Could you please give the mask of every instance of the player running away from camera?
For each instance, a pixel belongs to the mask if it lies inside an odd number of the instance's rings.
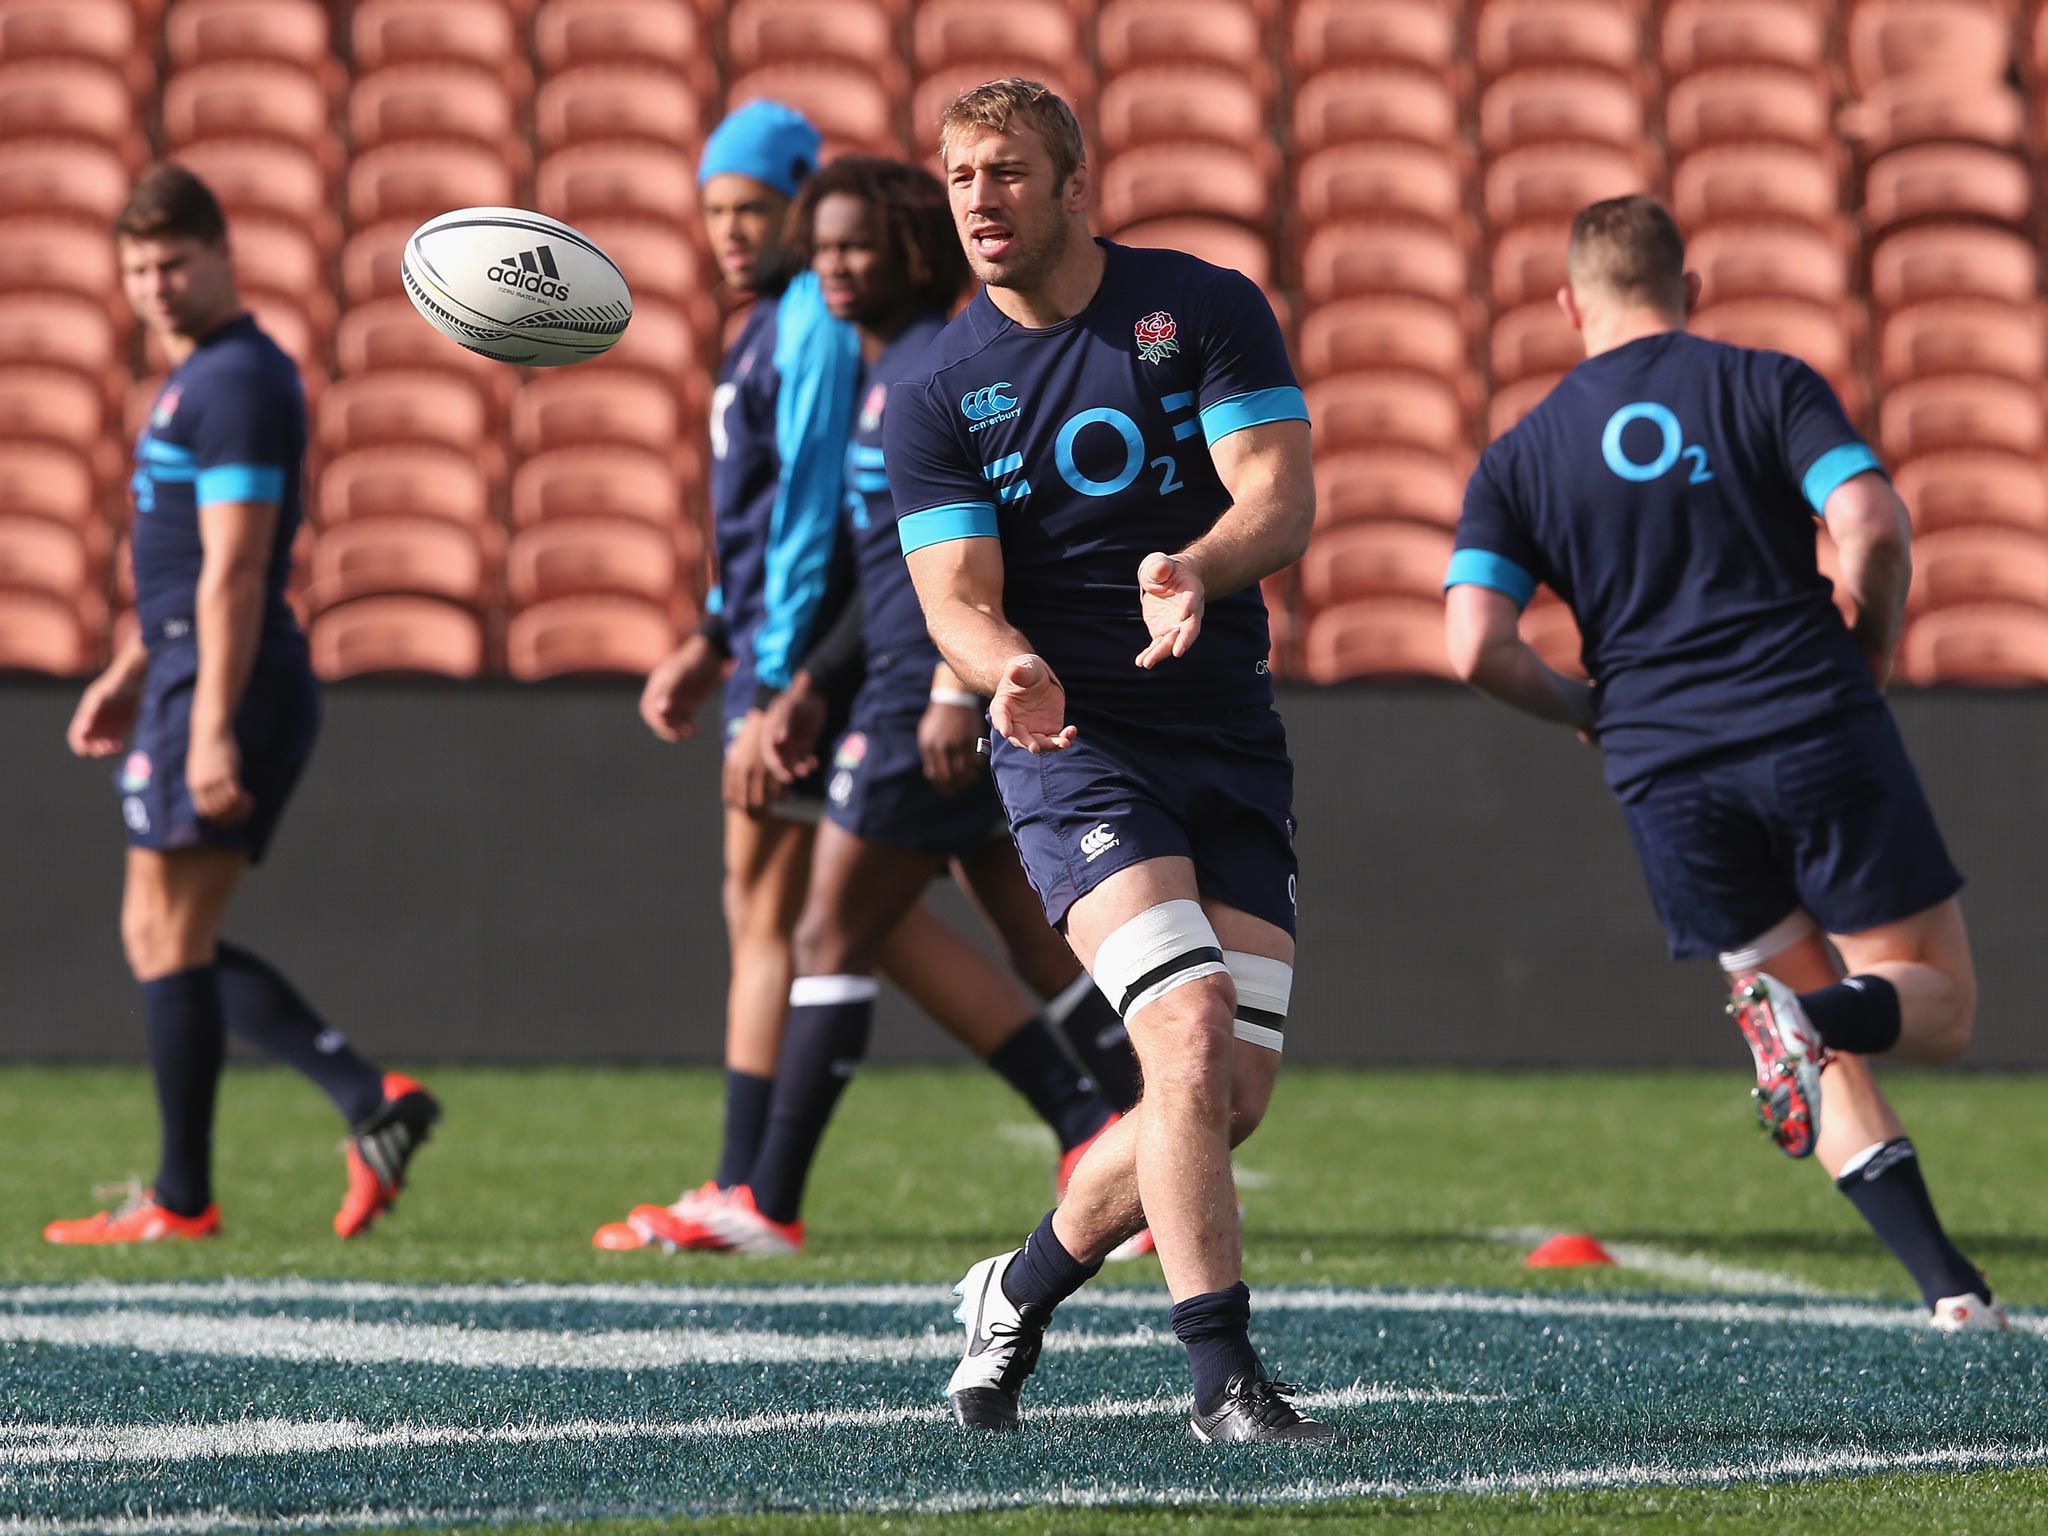
[[[790,217],[792,259],[818,276],[827,309],[858,332],[863,366],[859,408],[848,456],[843,516],[857,567],[858,592],[770,707],[764,736],[772,772],[792,784],[813,772],[827,703],[864,674],[832,762],[806,902],[794,934],[794,980],[766,1135],[746,1182],[752,1199],[700,1212],[697,1221],[714,1237],[746,1238],[754,1225],[790,1232],[825,1124],[870,1038],[878,948],[949,862],[999,934],[1018,973],[1045,999],[1110,1102],[1077,1073],[1025,996],[998,970],[973,980],[979,1033],[966,1042],[1030,1101],[1058,1137],[1064,1170],[1136,1092],[1136,1068],[1121,1022],[1044,919],[1024,879],[977,749],[983,706],[938,660],[900,553],[882,440],[889,385],[912,369],[967,284],[967,268],[940,184],[925,170],[886,159],[848,156],[808,180]]]
[[[1331,1439],[1336,1432],[1293,1407],[1290,1388],[1269,1379],[1252,1345],[1230,1150],[1258,1126],[1276,1077],[1292,977],[1295,879],[1289,758],[1268,675],[1269,635],[1258,582],[1299,558],[1314,519],[1309,427],[1276,320],[1251,281],[1178,252],[1130,249],[1090,238],[1086,214],[1091,179],[1073,112],[1042,85],[1012,78],[968,90],[942,116],[940,144],[953,215],[973,272],[986,286],[890,394],[885,438],[899,536],[932,639],[964,686],[991,699],[992,772],[1024,865],[1046,913],[1123,1016],[1143,1071],[1142,1099],[1084,1155],[1063,1198],[1020,1248],[977,1263],[958,1286],[968,1348],[947,1387],[957,1420],[966,1428],[1013,1429],[1052,1309],[1086,1283],[1112,1248],[1149,1221],[1194,1379],[1193,1432],[1203,1440]]]
[[[126,753],[115,779],[129,842],[120,923],[127,960],[142,989],[148,1048],[162,1121],[161,1159],[153,1185],[116,1210],[47,1226],[51,1243],[121,1243],[210,1236],[221,1224],[211,1185],[212,1131],[227,1030],[300,1072],[328,1094],[348,1124],[346,1197],[333,1225],[342,1238],[359,1234],[393,1203],[409,1163],[441,1112],[418,1083],[367,1063],[266,960],[219,937],[225,913],[247,870],[262,859],[317,738],[321,705],[305,642],[284,594],[299,519],[307,420],[296,367],[242,308],[219,203],[199,179],[176,165],[157,165],[137,182],[113,227],[126,297],[173,364],[136,446],[132,547],[139,633],[86,690],[67,731],[71,750],[89,758]]]
[[[826,312],[814,274],[792,272],[783,237],[790,202],[817,165],[821,137],[802,115],[779,103],[751,102],[724,120],[707,141],[699,169],[700,199],[712,247],[729,288],[750,303],[721,368],[711,412],[711,502],[721,582],[703,627],[655,669],[642,694],[640,714],[657,736],[672,742],[692,735],[694,711],[723,677],[725,905],[730,951],[723,1148],[714,1176],[669,1205],[646,1204],[598,1230],[592,1241],[603,1248],[665,1247],[787,1254],[802,1244],[800,1227],[762,1215],[749,1182],[773,1121],[796,1139],[821,1136],[825,1117],[815,1101],[776,1101],[775,1085],[792,982],[790,940],[806,891],[823,787],[817,774],[785,787],[770,771],[763,734],[766,706],[796,683],[798,665],[846,587],[838,535],[843,466],[861,358],[854,330]],[[977,949],[917,904],[880,943],[876,963],[930,1015],[972,1044],[984,1026],[983,994],[1001,974]]]
[[[1953,864],[1880,691],[1891,669],[1910,577],[1908,513],[1828,386],[1802,361],[1687,335],[1699,287],[1670,214],[1649,197],[1593,203],[1574,220],[1561,305],[1589,355],[1526,419],[1485,452],[1468,488],[1447,583],[1448,644],[1453,667],[1477,688],[1530,714],[1575,728],[1600,746],[1675,958],[1718,956],[1757,1069],[1756,1103],[1765,1128],[1790,1157],[1814,1156],[1920,1286],[1939,1329],[2003,1327],[1983,1277],[1942,1231],[1912,1144],[1873,1076],[1870,1057],[1929,1063],[1952,1061],[1970,1041],[1977,993]],[[1554,672],[1518,637],[1518,615],[1540,582],[1556,590],[1577,618],[1590,685]],[[1834,542],[1857,619],[1845,626],[1817,569],[1814,517]]]

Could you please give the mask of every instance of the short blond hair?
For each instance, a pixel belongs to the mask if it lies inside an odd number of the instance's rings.
[[[1041,82],[1010,76],[968,89],[947,106],[940,118],[939,150],[944,161],[950,146],[962,134],[1006,133],[1023,126],[1033,130],[1047,149],[1057,183],[1063,187],[1070,175],[1086,161],[1081,127],[1070,105]]]

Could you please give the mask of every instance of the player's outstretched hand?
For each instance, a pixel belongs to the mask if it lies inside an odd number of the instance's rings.
[[[924,775],[941,794],[954,795],[970,784],[982,769],[982,756],[978,749],[981,733],[981,713],[972,707],[936,700],[929,701],[920,721],[917,739]]]
[[[185,759],[188,789],[195,809],[203,819],[221,824],[231,824],[246,819],[254,809],[254,802],[239,780],[239,748],[230,732],[192,736]]]
[[[1141,560],[1138,573],[1142,617],[1153,640],[1135,659],[1137,667],[1149,669],[1168,656],[1184,656],[1199,635],[1205,608],[1205,586],[1192,561],[1155,552]]]
[[[119,751],[132,731],[139,712],[140,696],[138,687],[126,686],[110,670],[87,687],[67,728],[66,742],[75,755],[92,758],[111,756]]]
[[[765,710],[762,728],[762,749],[767,770],[783,785],[793,784],[813,772],[818,766],[818,745],[827,715],[827,700],[801,681],[776,697]]]
[[[695,735],[694,714],[721,674],[723,659],[706,637],[694,634],[655,667],[647,679],[639,704],[640,716],[657,737],[672,743]]]
[[[1067,748],[1076,737],[1077,728],[1064,722],[1064,689],[1045,662],[1032,653],[1013,657],[1006,665],[990,706],[990,724],[1011,744],[1035,755]]]

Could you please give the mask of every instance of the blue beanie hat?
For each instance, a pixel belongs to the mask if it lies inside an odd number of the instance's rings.
[[[799,111],[774,101],[755,100],[732,112],[712,131],[705,144],[698,172],[699,185],[720,174],[741,174],[763,183],[788,196],[794,196],[802,182],[818,167],[822,136]]]

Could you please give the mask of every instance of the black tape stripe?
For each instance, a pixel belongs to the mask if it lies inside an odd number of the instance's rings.
[[[1237,1007],[1236,1018],[1243,1022],[1259,1025],[1277,1032],[1283,1031],[1286,1015],[1254,1007],[1240,1002]]]
[[[1119,1014],[1127,1016],[1137,998],[1150,987],[1181,971],[1204,962],[1222,963],[1222,954],[1220,948],[1209,946],[1188,951],[1153,968],[1134,980],[1125,993],[1119,1007]]]

